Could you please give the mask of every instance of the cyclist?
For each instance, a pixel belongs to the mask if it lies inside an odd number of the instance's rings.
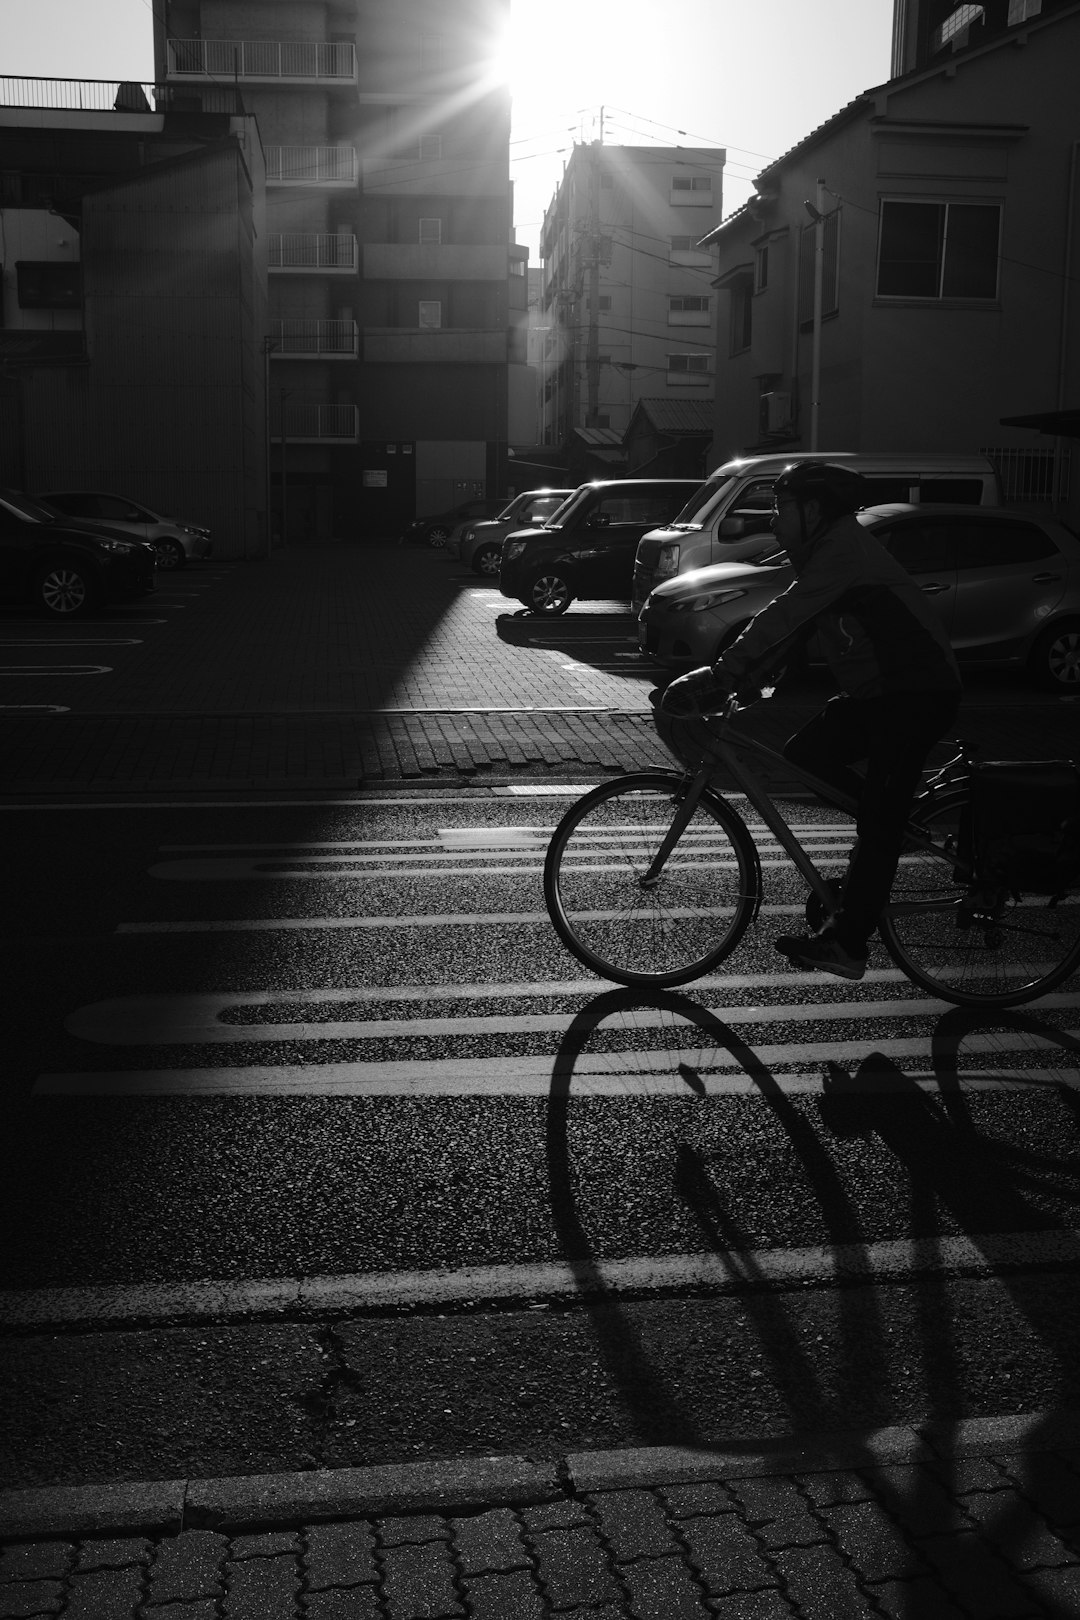
[[[868,943],[889,894],[899,859],[907,817],[929,750],[953,724],[962,692],[959,671],[946,634],[915,581],[853,516],[868,501],[865,481],[851,469],[822,460],[791,464],[774,483],[773,531],[786,550],[796,577],[790,587],[761,611],[716,662],[670,683],[661,704],[670,713],[687,715],[717,707],[730,690],[750,702],[800,641],[814,631],[840,690],[784,747],[785,758],[840,789],[857,801],[856,835],[838,912],[818,933],[778,938],[774,946],[793,963],[857,980],[865,973]],[[865,776],[850,768],[864,761]]]

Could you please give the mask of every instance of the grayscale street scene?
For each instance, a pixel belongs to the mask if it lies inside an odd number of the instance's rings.
[[[145,76],[0,76],[0,808],[5,856],[0,1620],[830,1620],[1080,1616],[1080,141],[1073,101],[1080,2],[882,0],[881,59],[766,162],[669,125],[634,131],[609,104],[567,137],[540,221],[515,224],[514,131],[507,77],[476,68],[517,4],[158,0]],[[882,894],[860,934],[857,910],[872,863]],[[858,712],[858,746],[824,735]]]

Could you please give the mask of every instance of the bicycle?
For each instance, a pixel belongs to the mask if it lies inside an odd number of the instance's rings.
[[[721,770],[731,777],[810,887],[806,920],[813,930],[836,913],[843,880],[821,873],[770,798],[746,756],[784,767],[827,804],[854,817],[855,802],[751,736],[729,734],[739,704],[732,696],[716,714],[678,721],[654,706],[659,734],[686,768],[637,772],[605,782],[571,805],[554,830],[545,859],[543,895],[556,932],[574,956],[597,974],[627,986],[672,987],[703,976],[733,951],[757,916],[763,896],[760,854],[745,819],[716,786]],[[961,832],[971,754],[961,742],[956,756],[928,777],[913,804],[896,879],[877,931],[893,961],[908,979],[937,998],[960,1005],[1005,1008],[1034,1000],[1060,984],[1080,965],[1080,892],[1054,897],[1016,893],[982,884],[965,851]]]

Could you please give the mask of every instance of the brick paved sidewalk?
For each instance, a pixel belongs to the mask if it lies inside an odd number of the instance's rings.
[[[573,1454],[552,1463],[506,1458],[215,1481],[0,1493],[0,1620],[60,1614],[85,1620],[155,1617],[188,1620],[532,1620],[555,1614],[613,1620],[827,1620],[860,1615],[926,1620],[1080,1615],[1080,1422],[1074,1413],[1043,1414],[754,1444],[717,1453],[664,1450]]]

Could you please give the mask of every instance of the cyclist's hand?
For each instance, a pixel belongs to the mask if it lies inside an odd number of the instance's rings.
[[[679,718],[690,718],[700,714],[719,710],[731,694],[731,682],[706,665],[674,680],[666,689],[661,699],[661,707],[664,712]]]

